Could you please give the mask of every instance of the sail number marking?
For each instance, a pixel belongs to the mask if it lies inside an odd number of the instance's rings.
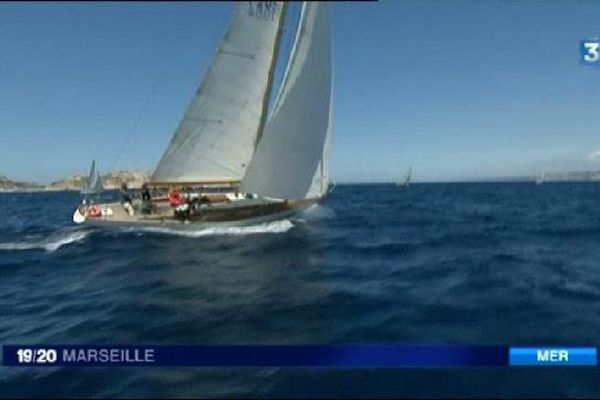
[[[275,17],[276,17],[279,6],[276,1],[249,1],[248,16],[255,18],[259,20],[270,21],[275,21]]]
[[[582,40],[580,43],[580,63],[584,65],[600,66],[600,39],[591,39],[589,40]]]

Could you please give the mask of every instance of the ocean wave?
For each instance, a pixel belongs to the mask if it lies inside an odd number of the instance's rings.
[[[542,228],[529,230],[532,233],[542,236],[558,238],[588,237],[594,237],[600,234],[600,228],[596,226],[554,226]]]
[[[300,212],[299,215],[304,216],[303,220],[310,219],[310,220],[321,219],[333,219],[336,215],[334,211],[330,208],[319,203],[315,203]]]
[[[13,242],[8,242],[0,243],[0,251],[9,251],[42,249],[48,252],[53,252],[65,245],[81,241],[89,235],[90,231],[77,231],[75,232],[69,232],[57,234],[47,238],[41,238],[29,237],[25,240]]]
[[[124,232],[131,232],[154,233],[190,237],[221,236],[258,234],[273,233],[284,233],[295,226],[288,218],[283,220],[274,221],[253,225],[235,227],[237,226],[222,227],[218,226],[195,230],[180,230],[161,227],[150,227],[128,228],[123,229]]]
[[[419,245],[419,243],[400,242],[392,241],[379,241],[381,242],[371,243],[367,242],[363,243],[357,243],[353,242],[344,246],[348,251],[357,254],[369,255],[370,256],[382,254],[389,256],[408,253],[416,249]]]

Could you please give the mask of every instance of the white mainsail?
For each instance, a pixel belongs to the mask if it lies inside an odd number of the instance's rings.
[[[242,190],[268,197],[289,199],[318,198],[328,191],[329,175],[328,155],[331,142],[332,118],[332,88],[331,37],[329,15],[329,5],[325,2],[304,2],[301,13],[300,24],[295,40],[292,53],[272,115],[267,124],[242,182]]]
[[[169,145],[152,175],[152,182],[219,182],[238,181],[242,178],[255,148],[257,140],[265,122],[268,102],[286,5],[282,2],[270,1],[251,1],[238,4],[233,19],[220,45],[213,61],[183,117]]]

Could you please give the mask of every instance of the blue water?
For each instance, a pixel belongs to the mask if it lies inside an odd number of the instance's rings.
[[[0,344],[20,343],[95,344],[253,344],[376,343],[539,344],[597,345],[600,328],[600,184],[465,183],[461,184],[416,184],[405,190],[391,185],[339,185],[327,200],[296,218],[247,228],[218,229],[182,234],[167,231],[111,230],[74,227],[69,219],[79,199],[77,192],[0,194]],[[600,381],[597,369],[434,369],[186,368],[1,368],[0,373],[0,396],[94,396],[335,397],[444,396],[600,396]]]

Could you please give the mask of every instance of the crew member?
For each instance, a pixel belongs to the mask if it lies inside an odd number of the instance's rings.
[[[169,190],[168,195],[169,204],[174,208],[179,206],[185,203],[185,199],[183,195],[177,188],[174,188]]]
[[[185,196],[181,192],[181,191],[175,188],[169,191],[168,196],[169,203],[174,209],[174,215],[180,219],[185,220],[189,219],[190,213],[190,206]]]
[[[141,189],[142,211],[142,212],[146,214],[150,214],[152,211],[152,202],[151,195],[149,190],[148,185],[145,181],[142,185]]]
[[[134,215],[134,209],[133,209],[131,196],[129,192],[128,186],[126,182],[122,182],[120,190],[121,204],[122,204],[124,208],[130,216]]]

